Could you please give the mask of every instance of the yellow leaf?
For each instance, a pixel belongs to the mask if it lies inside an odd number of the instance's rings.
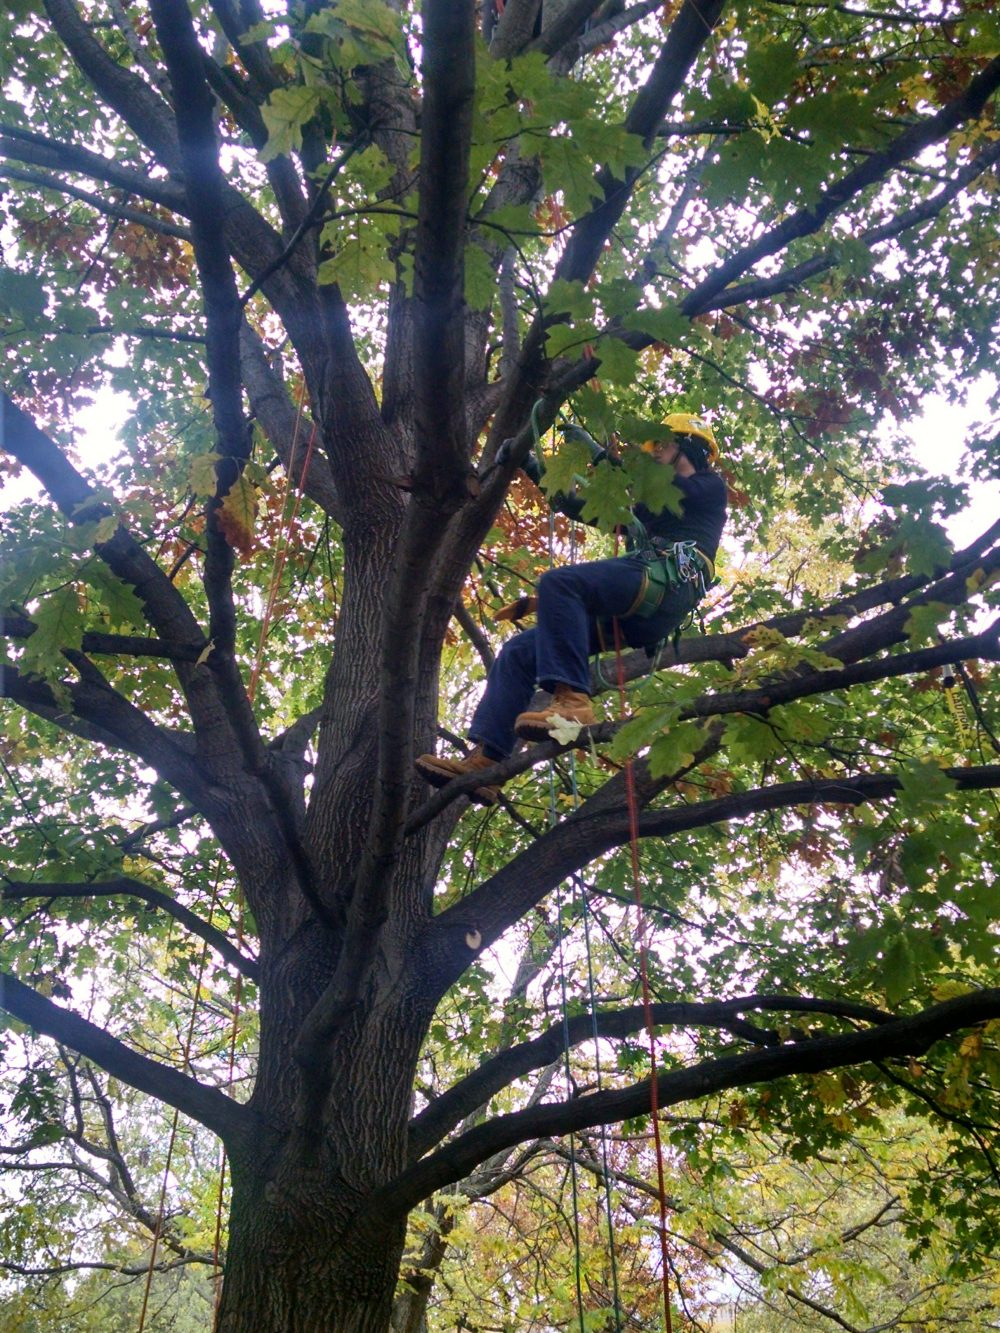
[[[249,555],[253,548],[254,524],[257,507],[257,497],[255,489],[246,477],[241,475],[226,494],[218,511],[219,525],[226,539],[233,548],[245,555]]]
[[[216,464],[220,456],[214,452],[195,456],[191,461],[188,472],[188,484],[196,496],[208,497],[214,494],[217,486],[216,469]]]
[[[978,1059],[982,1050],[983,1040],[981,1032],[973,1032],[965,1037],[961,1043],[959,1050],[961,1056],[973,1060]]]

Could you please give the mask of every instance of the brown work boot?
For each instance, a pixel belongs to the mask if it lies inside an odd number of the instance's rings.
[[[597,720],[592,708],[590,697],[585,693],[572,689],[569,685],[558,683],[555,688],[552,703],[542,710],[525,712],[519,715],[515,722],[515,732],[518,737],[532,741],[543,741],[551,739],[551,726],[560,718],[583,727],[593,725]]]
[[[480,769],[493,768],[499,761],[485,756],[478,745],[464,758],[449,758],[427,753],[416,758],[415,765],[418,772],[428,783],[437,788],[444,787],[457,778],[463,777]],[[466,793],[472,801],[487,806],[494,806],[498,802],[502,781],[472,789]]]

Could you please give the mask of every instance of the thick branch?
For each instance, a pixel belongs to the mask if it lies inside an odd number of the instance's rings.
[[[659,126],[675,97],[685,84],[694,63],[722,16],[726,0],[685,0],[670,28],[667,38],[648,78],[637,94],[626,118],[625,129],[651,146]],[[622,182],[607,175],[603,182],[604,201],[576,224],[570,241],[557,267],[556,276],[570,280],[585,281],[593,271],[605,242],[624,211],[639,173],[633,168]]]
[[[985,150],[932,197],[905,211],[883,226],[866,231],[857,238],[870,249],[897,237],[906,231],[936,218],[953,199],[973,181],[992,168],[1000,159],[1000,143],[995,143]],[[729,287],[702,307],[702,313],[763,300],[799,287],[808,280],[837,266],[841,260],[834,246],[823,253],[772,276]]]
[[[138,209],[108,201],[93,193],[71,185],[54,176],[44,173],[11,167],[0,168],[0,177],[39,186],[44,189],[87,203],[106,216],[133,222],[151,231],[189,241],[192,235],[188,228],[175,224]]]
[[[170,181],[121,167],[117,162],[80,147],[62,142],[41,134],[4,123],[0,125],[0,156],[58,171],[68,171],[95,179],[183,215],[187,206],[183,189]]]
[[[630,835],[629,815],[623,800],[608,801],[603,795],[608,785],[595,796],[456,905],[443,912],[429,927],[424,946],[413,963],[427,983],[442,994],[468,966],[471,954],[464,942],[469,931],[481,937],[480,949],[488,946],[562,881],[596,857],[627,843]],[[855,805],[894,797],[902,785],[896,774],[874,773],[779,784],[700,803],[644,811],[639,817],[640,837],[660,837],[743,818],[762,811],[826,804]],[[1000,765],[943,770],[962,792],[1000,787]]]
[[[212,8],[218,17],[224,32],[248,74],[256,97],[262,97],[279,86],[281,79],[271,63],[266,42],[247,43],[243,41],[244,32],[249,25],[237,11],[231,0],[212,0]],[[255,23],[263,20],[265,16],[260,6],[255,3],[251,6],[244,1],[242,8],[243,14],[250,12]]]
[[[303,489],[304,493],[339,524],[343,524],[344,514],[325,452],[315,446],[316,423],[303,412],[297,411],[289,396],[279,371],[274,368],[262,340],[244,319],[240,334],[241,372],[253,415],[259,421],[295,487]],[[304,467],[311,439],[314,445],[310,455],[308,471]]]
[[[988,544],[993,528],[952,560],[952,572],[933,584],[911,576],[866,590],[851,602],[837,603],[821,610],[778,617],[763,624],[789,635],[798,632],[807,619],[820,619],[846,612],[855,614],[889,599],[897,603],[891,611],[863,622],[823,645],[824,652],[850,663],[842,669],[804,670],[770,679],[748,690],[706,694],[679,713],[679,721],[738,713],[760,715],[777,706],[795,700],[907,674],[917,674],[957,660],[974,659],[997,660],[1000,653],[1000,621],[977,635],[948,641],[930,648],[865,662],[856,661],[889,648],[905,638],[905,624],[914,606],[930,601],[957,603],[966,597],[966,575],[976,567],[988,572],[1000,568],[1000,550],[980,556],[979,549]],[[406,834],[415,832],[460,796],[489,780],[504,781],[560,753],[563,747],[549,742],[499,762],[493,770],[457,779],[432,796],[408,817]],[[756,626],[722,635],[703,636],[668,648],[670,663],[726,660],[747,656],[747,639]],[[645,653],[637,653],[624,661],[628,679],[646,673],[665,662],[651,664]],[[622,724],[608,723],[590,729],[594,742],[609,741]],[[900,600],[902,589],[920,590],[908,603]]]
[[[85,631],[81,646],[85,654],[154,658],[195,662],[204,654],[204,648],[193,645],[176,647],[154,638],[127,635],[98,631]],[[17,640],[27,640],[36,630],[35,624],[26,616],[18,614],[0,614],[0,636]]]
[[[165,643],[177,650],[172,656],[178,680],[184,692],[196,730],[217,732],[224,717],[211,672],[202,664],[206,640],[186,601],[168,577],[121,523],[109,540],[95,542],[95,550],[113,572],[137,592],[148,621]],[[57,505],[74,524],[97,522],[113,512],[62,454],[61,450],[3,393],[0,431],[3,447],[21,461],[38,478]],[[213,744],[213,758],[224,767],[236,757],[222,752],[216,739]],[[191,649],[196,647],[198,655],[193,662],[187,660]],[[192,792],[189,778],[181,789],[188,793]],[[133,709],[135,717],[143,716]]]
[[[898,605],[907,597],[929,587],[934,579],[942,579],[948,572],[966,574],[979,564],[992,544],[1000,538],[1000,520],[953,556],[946,568],[938,569],[931,575],[903,575],[856,591],[825,606],[786,612],[752,626],[723,634],[718,633],[681,640],[676,650],[669,644],[662,648],[653,663],[643,651],[626,653],[623,657],[624,679],[629,681],[656,669],[677,664],[702,661],[724,661],[745,657],[749,651],[745,636],[754,628],[774,629],[786,637],[796,637],[807,622],[845,616],[852,619],[885,604]],[[927,592],[931,600],[939,600],[937,592]]]
[[[937,113],[902,132],[884,151],[871,155],[859,166],[823,190],[814,204],[791,215],[726,260],[689,294],[680,305],[681,312],[690,317],[705,311],[716,296],[761,260],[782,250],[794,240],[814,233],[822,228],[826,221],[867,188],[884,180],[894,169],[945,137],[959,125],[980,115],[987,101],[1000,85],[1000,57],[996,57],[971,81],[965,90]]]
[[[193,738],[182,733],[170,733],[160,728],[144,713],[107,685],[91,679],[63,684],[71,705],[68,710],[64,698],[57,697],[45,682],[25,676],[13,666],[5,666],[0,675],[0,694],[64,730],[80,735],[95,743],[126,751],[141,758],[161,776],[201,810],[207,802],[205,778],[194,758]]]
[[[518,1078],[558,1060],[567,1045],[571,1047],[596,1037],[624,1037],[642,1029],[646,1024],[645,1008],[637,1006],[619,1010],[578,1014],[552,1026],[537,1038],[518,1044],[483,1062],[480,1067],[433,1101],[412,1120],[410,1128],[410,1150],[412,1159],[419,1158],[491,1097]],[[787,995],[754,995],[710,1003],[661,1003],[652,1005],[651,1013],[654,1026],[697,1027],[732,1030],[740,1015],[748,1011],[825,1014],[879,1025],[891,1020],[891,1015],[867,1005]],[[768,1033],[765,1045],[779,1045],[778,1033]]]
[[[603,0],[573,0],[557,12],[555,18],[545,23],[539,35],[528,46],[528,50],[539,50],[549,57],[560,51],[575,38],[579,38],[586,29],[587,22],[600,5]],[[647,7],[652,8],[652,0],[647,0]],[[543,9],[543,20],[548,18]]]
[[[58,447],[4,392],[1,399],[0,441],[2,446],[33,473],[62,512],[75,524],[98,522],[113,512],[69,462]],[[205,646],[205,637],[184,599],[160,568],[121,524],[109,540],[95,544],[95,548],[114,573],[135,589],[150,623],[166,641],[176,646],[197,647],[199,654]]]
[[[16,881],[0,876],[0,903],[34,899],[85,898],[124,896],[142,901],[165,912],[207,943],[227,962],[249,979],[256,981],[258,977],[258,964],[243,953],[219,930],[169,895],[140,881],[124,876],[111,880],[75,883],[55,882],[48,884],[31,881]]]
[[[179,164],[176,136],[169,106],[145,81],[119,65],[96,40],[71,0],[44,0],[45,9],[54,28],[77,64],[104,100],[168,168],[175,169]]]
[[[464,266],[469,159],[475,79],[475,6],[468,0],[428,0],[424,7],[423,73],[424,89],[421,130],[420,189],[414,268],[413,358],[416,438],[416,485],[447,505],[461,504],[468,496],[469,459],[464,410],[465,366],[465,327]]]
[[[469,473],[464,408],[464,254],[467,181],[475,75],[475,14],[469,1],[431,0],[424,10],[424,93],[421,141],[421,182],[415,265],[414,361],[416,385],[416,462],[414,488],[383,609],[378,768],[370,830],[349,905],[346,933],[335,976],[307,1019],[297,1046],[297,1057],[307,1076],[311,1105],[320,1106],[334,1077],[326,1054],[331,1038],[352,1008],[374,953],[378,932],[386,917],[391,876],[403,841],[406,802],[412,779],[413,730],[421,627],[430,573],[428,554],[438,543],[449,514],[468,497]]]
[[[776,1048],[726,1056],[660,1075],[657,1081],[657,1103],[662,1108],[734,1088],[751,1086],[787,1077],[881,1060],[918,1056],[939,1040],[964,1029],[1000,1016],[1000,989],[988,989],[933,1006],[909,1016],[889,1020],[873,1030],[806,1040]],[[358,1226],[384,1224],[387,1219],[401,1216],[430,1194],[464,1178],[491,1155],[531,1139],[558,1136],[649,1112],[651,1087],[647,1080],[627,1088],[598,1092],[562,1104],[548,1104],[497,1117],[459,1136],[440,1151],[416,1164],[374,1194],[357,1221]]]
[[[207,1127],[231,1144],[237,1137],[252,1131],[254,1118],[250,1112],[221,1092],[204,1086],[194,1078],[137,1053],[96,1025],[54,1004],[8,973],[0,973],[0,1006],[33,1029],[80,1053],[110,1074],[137,1089],[164,1102]]]
[[[232,549],[217,525],[217,506],[240,477],[240,465],[249,455],[249,438],[243,415],[238,335],[243,318],[235,279],[219,222],[226,209],[216,141],[212,97],[204,76],[203,58],[185,0],[152,0],[151,11],[171,79],[196,262],[203,292],[206,319],[209,390],[217,436],[217,452],[235,463],[222,474],[215,504],[210,505],[205,580],[211,611],[211,635],[216,650],[229,657],[235,637],[235,617],[230,580],[233,564]]]

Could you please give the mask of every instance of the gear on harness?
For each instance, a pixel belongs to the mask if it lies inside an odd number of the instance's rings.
[[[627,552],[627,557],[639,556],[645,563],[642,582],[633,605],[622,618],[648,619],[657,612],[668,592],[689,585],[699,601],[718,581],[715,576],[714,563],[691,541],[674,543],[661,549],[651,541],[647,547]]]

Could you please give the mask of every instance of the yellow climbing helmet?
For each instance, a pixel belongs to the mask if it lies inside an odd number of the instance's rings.
[[[677,434],[691,436],[703,441],[705,445],[709,464],[713,465],[718,461],[720,453],[719,447],[711,427],[702,417],[693,414],[678,412],[665,417],[664,425]]]

